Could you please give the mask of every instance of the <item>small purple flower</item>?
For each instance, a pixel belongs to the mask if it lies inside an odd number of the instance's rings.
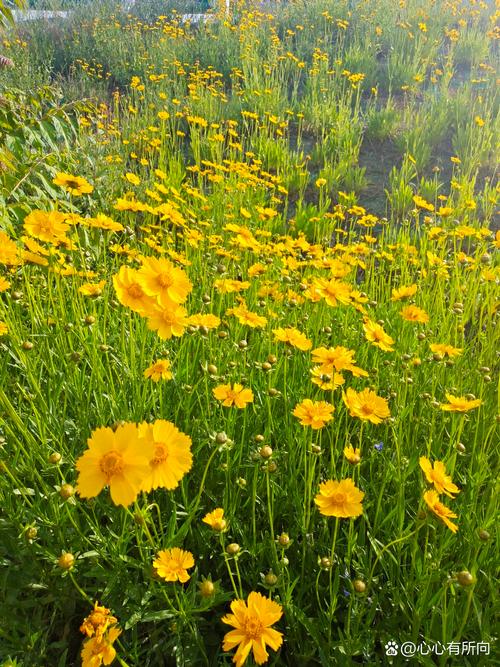
[[[381,451],[382,451],[384,444],[381,440],[380,442],[376,443],[374,446],[375,449],[380,452]]]
[[[346,598],[350,596],[350,592],[345,588],[341,589],[343,590],[343,594]]]

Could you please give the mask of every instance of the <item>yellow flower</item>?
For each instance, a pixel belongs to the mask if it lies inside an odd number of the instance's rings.
[[[363,325],[363,329],[367,340],[384,351],[394,351],[393,345],[395,340],[386,333],[381,325],[365,317]]]
[[[24,221],[24,228],[28,234],[42,241],[57,244],[66,239],[65,235],[69,228],[69,225],[65,223],[66,216],[62,213],[58,211],[53,211],[47,212],[40,210],[32,210],[26,217]]]
[[[325,299],[326,303],[331,306],[336,306],[339,304],[347,305],[351,303],[351,287],[346,283],[340,281],[334,278],[328,280],[324,278],[321,278],[314,281],[313,287],[321,297]]]
[[[312,351],[313,358],[313,362],[319,365],[323,373],[331,374],[335,371],[339,372],[346,370],[352,373],[354,377],[368,376],[368,372],[356,366],[356,362],[354,357],[355,352],[342,346],[337,346],[333,348],[320,347]]]
[[[467,412],[471,410],[476,408],[482,404],[482,400],[480,399],[467,400],[465,397],[456,397],[448,393],[445,393],[448,404],[441,404],[441,409],[445,411],[458,412]]]
[[[203,314],[199,313],[197,314],[193,314],[188,317],[188,324],[194,326],[200,327],[202,326],[208,329],[212,329],[216,328],[220,325],[221,321],[219,317],[210,313]]]
[[[325,178],[318,178],[315,183],[316,187],[319,188],[320,188],[326,185],[327,181]]]
[[[412,297],[416,294],[418,288],[416,284],[413,284],[409,286],[404,286],[397,288],[393,288],[392,292],[391,301],[397,301]]]
[[[322,401],[318,402],[314,402],[310,399],[305,399],[296,406],[292,414],[298,418],[299,418],[301,424],[305,426],[310,425],[315,430],[322,428],[328,422],[333,419],[334,406],[327,402]]]
[[[374,424],[379,424],[386,418],[390,416],[390,411],[388,405],[387,400],[379,396],[374,392],[368,389],[365,389],[359,393],[349,387],[343,395],[343,399],[345,404],[349,410],[351,416],[359,418],[363,420],[367,420]]]
[[[117,623],[117,619],[111,615],[110,610],[105,607],[98,604],[99,603],[95,601],[93,610],[84,620],[79,630],[89,638],[95,635],[99,637],[103,635],[108,629],[111,626]]]
[[[186,571],[193,567],[195,563],[194,558],[191,552],[183,550],[177,547],[167,550],[163,550],[158,553],[158,557],[154,560],[153,564],[159,577],[168,582],[173,582],[177,581],[184,583],[188,581],[190,576]]]
[[[181,479],[192,468],[191,438],[182,432],[172,423],[159,418],[153,424],[143,423],[139,425],[139,436],[147,448],[153,447],[153,454],[149,461],[149,471],[142,480],[141,489],[146,492],[160,487],[172,490],[177,487]]]
[[[433,353],[438,354],[452,358],[461,355],[463,350],[460,348],[456,348],[450,345],[444,344],[430,344],[430,348]]]
[[[11,283],[3,277],[0,277],[0,292],[3,292],[7,290],[11,285]]]
[[[98,283],[87,283],[78,288],[78,292],[86,296],[94,297],[98,297],[102,294],[103,288],[106,283],[106,280],[103,280]]]
[[[210,526],[213,530],[217,532],[221,532],[225,530],[227,526],[227,522],[224,518],[224,510],[221,508],[217,508],[211,512],[206,514],[202,521]]]
[[[113,644],[122,632],[118,627],[112,627],[106,634],[100,637],[94,637],[86,640],[81,651],[82,667],[100,667],[101,664],[110,665],[115,659],[116,655],[116,651]]]
[[[343,453],[345,457],[350,464],[354,465],[358,464],[361,460],[361,451],[359,448],[355,448],[351,445],[344,447]]]
[[[427,313],[422,309],[416,306],[411,305],[401,309],[400,313],[403,318],[408,321],[420,323],[426,323],[429,321],[429,317]]]
[[[266,648],[268,645],[276,652],[283,643],[283,635],[270,626],[279,621],[283,614],[282,607],[277,603],[257,592],[250,592],[246,604],[244,600],[235,600],[230,605],[232,613],[221,618],[222,622],[235,628],[224,635],[223,650],[228,651],[238,647],[233,659],[236,667],[242,667],[251,651],[253,651],[253,658],[258,666],[268,661],[269,655]]]
[[[141,181],[139,177],[136,174],[129,172],[125,174],[125,176],[126,180],[133,185],[137,186],[140,185]]]
[[[458,487],[453,483],[450,476],[446,474],[445,465],[439,461],[435,461],[433,466],[428,458],[421,456],[419,462],[421,468],[425,474],[427,481],[433,484],[438,494],[444,493],[450,497],[453,498],[459,491]]]
[[[129,506],[135,499],[142,485],[143,480],[150,472],[149,461],[154,457],[154,450],[152,445],[140,440],[137,425],[132,423],[121,424],[114,432],[111,428],[103,427],[96,429],[88,440],[88,448],[75,464],[79,474],[77,485],[77,490],[81,497],[88,498],[97,496],[105,486],[109,486],[112,500],[117,505]]]
[[[192,284],[186,274],[182,269],[178,268],[168,260],[163,258],[158,259],[149,257],[143,259],[142,266],[137,275],[138,280],[142,287],[146,295],[156,297],[160,306],[167,307],[173,304],[180,304],[184,303],[192,289]]]
[[[266,318],[248,310],[244,303],[234,308],[228,309],[226,314],[236,316],[240,324],[247,325],[253,328],[260,328],[264,327],[268,323]]]
[[[53,180],[54,184],[64,187],[69,193],[75,196],[79,196],[83,194],[88,194],[92,192],[94,188],[87,180],[82,177],[70,175],[70,174],[59,172]]]
[[[311,369],[311,373],[312,377],[311,381],[322,389],[325,390],[334,390],[345,383],[345,379],[341,374],[336,372],[331,373],[323,373],[321,366],[317,366]]]
[[[437,492],[433,490],[429,490],[424,493],[424,499],[427,505],[434,514],[439,517],[452,532],[456,533],[459,527],[448,519],[452,518],[457,518],[457,515],[451,512],[452,511],[439,501],[439,496]]]
[[[169,359],[161,359],[156,361],[144,371],[144,378],[151,378],[152,381],[157,382],[160,380],[169,380],[173,377],[170,370],[171,366]]]
[[[213,390],[214,397],[222,402],[223,406],[228,407],[235,406],[241,409],[245,408],[247,403],[253,402],[253,393],[251,389],[245,389],[242,384],[235,383],[232,388],[230,384],[220,385]]]
[[[8,333],[9,329],[8,325],[5,322],[1,321],[0,322],[0,336],[2,336]]]
[[[301,332],[297,329],[292,327],[287,328],[283,328],[272,330],[276,340],[285,343],[300,350],[305,351],[309,350],[312,346],[311,341]]]
[[[159,337],[164,340],[169,339],[173,336],[178,337],[183,335],[188,324],[188,315],[186,309],[181,306],[177,306],[164,308],[154,305],[146,313],[148,320],[147,324],[149,329],[156,331]]]
[[[144,314],[154,303],[154,299],[146,295],[140,282],[137,271],[123,264],[118,273],[113,276],[113,284],[119,301],[123,305],[140,314]]]
[[[320,513],[326,516],[333,516],[339,518],[353,518],[361,515],[363,510],[362,503],[365,494],[355,486],[354,481],[349,478],[339,482],[330,480],[320,484],[320,489],[314,500],[319,509]]]

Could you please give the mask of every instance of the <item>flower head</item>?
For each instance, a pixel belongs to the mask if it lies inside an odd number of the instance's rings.
[[[381,325],[367,318],[364,319],[363,328],[367,340],[384,351],[393,351],[394,339],[386,333]]]
[[[194,566],[195,562],[192,553],[176,547],[167,550],[163,550],[158,553],[158,557],[154,560],[153,564],[159,577],[169,582],[173,582],[177,581],[184,583],[188,581],[190,576],[186,571]]]
[[[401,316],[406,320],[411,322],[422,323],[427,323],[429,320],[429,316],[426,311],[418,307],[413,305],[409,305],[404,308],[400,311]]]
[[[107,631],[109,627],[117,623],[117,618],[111,615],[110,610],[96,602],[95,601],[93,610],[84,620],[79,630],[89,638],[95,635],[99,637],[103,635]]]
[[[433,466],[427,457],[420,457],[419,462],[421,468],[425,474],[427,481],[433,484],[438,494],[444,493],[450,497],[453,498],[455,494],[459,493],[459,489],[452,481],[450,476],[446,474],[445,465],[439,461],[435,461]]]
[[[363,420],[367,420],[375,424],[379,424],[386,418],[390,416],[390,411],[388,405],[387,400],[379,396],[373,391],[366,388],[359,393],[349,387],[343,395],[343,399],[345,404],[349,410],[352,417],[357,417]]]
[[[229,384],[220,385],[213,390],[214,397],[222,402],[223,406],[228,407],[235,406],[241,409],[245,408],[247,403],[253,402],[253,393],[251,389],[244,388],[241,384],[236,383],[232,386]]]
[[[97,496],[105,486],[109,486],[112,500],[117,505],[129,506],[134,500],[141,488],[144,479],[150,472],[149,462],[154,456],[153,445],[140,439],[137,424],[129,423],[121,424],[114,432],[111,428],[105,427],[98,428],[94,431],[88,441],[88,448],[75,464],[79,474],[77,485],[77,490],[81,497],[88,498]]]
[[[265,664],[269,657],[266,646],[270,646],[275,651],[279,649],[283,641],[283,634],[270,627],[281,618],[283,614],[281,605],[265,597],[257,592],[250,592],[246,603],[244,600],[236,600],[231,603],[232,614],[225,615],[221,620],[234,628],[225,635],[223,643],[224,652],[238,647],[233,659],[237,667],[241,667],[246,661],[249,654],[253,650],[253,657],[257,665]]]
[[[424,493],[424,500],[431,511],[442,520],[449,529],[454,533],[458,531],[458,526],[449,520],[451,518],[457,518],[457,515],[439,501],[439,494],[434,490],[429,490]]]
[[[358,464],[361,460],[361,451],[359,448],[355,448],[351,445],[344,447],[343,453],[345,457],[350,464],[354,465]]]
[[[433,353],[441,354],[443,356],[447,356],[451,358],[461,355],[463,350],[460,348],[456,348],[450,345],[446,344],[439,344],[430,344],[430,348]]]
[[[314,402],[310,399],[305,399],[295,407],[293,414],[298,418],[303,426],[310,426],[316,430],[321,428],[329,421],[333,419],[334,406],[327,402],[323,401]]]
[[[147,257],[143,259],[142,266],[137,275],[138,280],[146,295],[156,297],[160,306],[167,308],[184,303],[192,289],[192,284],[186,274],[182,269],[176,267],[173,263],[166,259],[162,258]]]
[[[320,513],[326,516],[334,516],[340,518],[353,518],[361,515],[363,510],[362,503],[365,494],[355,486],[354,481],[349,478],[339,482],[337,481],[329,480],[321,484],[319,491],[314,500],[319,509]]]
[[[112,627],[106,634],[100,637],[95,636],[85,641],[81,652],[82,667],[100,667],[101,664],[110,665],[115,659],[116,655],[116,651],[113,644],[122,632],[118,627]]]
[[[313,362],[319,365],[322,372],[330,374],[336,371],[339,372],[346,370],[352,373],[354,377],[369,376],[366,371],[356,366],[355,355],[354,351],[342,346],[337,346],[333,348],[320,347],[312,351],[313,358]]]
[[[441,409],[445,411],[458,412],[467,412],[478,407],[482,404],[482,400],[480,399],[467,400],[465,397],[456,397],[448,393],[445,393],[448,403],[440,405]]]
[[[83,194],[88,194],[92,192],[94,188],[85,178],[78,176],[74,176],[60,171],[53,180],[54,184],[64,187],[69,193],[75,196],[79,196]]]
[[[281,328],[272,331],[275,336],[275,340],[285,343],[300,350],[305,351],[309,350],[312,346],[311,341],[301,332],[297,329],[292,327],[287,328]]]
[[[392,292],[391,301],[397,301],[412,297],[416,294],[417,290],[417,284],[413,284],[409,286],[404,286],[397,288],[393,288]]]
[[[149,378],[154,382],[158,382],[161,380],[169,380],[173,377],[170,369],[171,367],[170,361],[167,359],[159,359],[147,368],[144,372],[144,377]]]
[[[160,487],[172,490],[177,487],[181,479],[192,468],[191,438],[182,432],[172,423],[165,420],[159,419],[151,424],[143,423],[139,425],[139,435],[142,442],[146,442],[148,447],[153,446],[153,454],[149,462],[150,469],[142,482],[141,489],[146,492]]]
[[[213,530],[217,532],[221,532],[225,530],[227,526],[227,522],[224,516],[224,510],[221,508],[217,508],[211,512],[206,514],[202,521],[210,526]]]

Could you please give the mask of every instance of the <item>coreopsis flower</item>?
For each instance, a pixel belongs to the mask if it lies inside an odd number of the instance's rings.
[[[227,310],[226,314],[236,316],[240,324],[247,325],[253,328],[260,328],[264,327],[268,323],[266,318],[248,310],[248,308],[243,304],[233,308]]]
[[[0,336],[2,336],[8,333],[9,329],[8,325],[5,322],[1,321],[0,322]]]
[[[422,456],[419,459],[419,465],[425,474],[427,481],[434,485],[435,489],[439,494],[443,493],[452,498],[459,493],[459,489],[452,481],[450,476],[446,474],[445,464],[440,461],[435,461],[433,466],[428,458]]]
[[[305,351],[309,350],[312,346],[312,342],[301,332],[297,329],[292,327],[287,328],[281,328],[273,330],[273,333],[277,341],[285,343],[300,350]]]
[[[451,358],[461,355],[464,349],[454,347],[450,345],[446,344],[439,344],[430,344],[430,348],[432,352],[436,354],[440,354],[443,356],[447,356]]]
[[[125,175],[126,180],[133,185],[137,186],[141,184],[141,179],[135,174],[131,172],[127,172]]]
[[[97,428],[88,440],[88,448],[75,464],[79,474],[77,485],[77,491],[82,498],[89,498],[97,496],[105,486],[109,486],[111,497],[116,505],[129,506],[135,499],[142,486],[143,481],[150,472],[150,460],[154,458],[154,449],[152,444],[139,438],[139,432],[136,424],[130,423],[121,424],[114,432],[111,428],[105,427]]]
[[[319,365],[323,373],[331,374],[335,371],[340,372],[346,370],[352,373],[354,377],[364,377],[368,376],[368,372],[356,366],[356,362],[354,357],[355,352],[342,346],[338,346],[334,348],[321,347],[312,351],[313,358],[313,362]]]
[[[484,402],[480,399],[467,400],[465,397],[456,397],[448,393],[445,394],[448,403],[444,404],[444,403],[440,406],[442,410],[446,411],[455,412],[467,412],[480,406]]]
[[[247,602],[239,599],[232,602],[230,606],[233,613],[222,617],[222,622],[235,628],[224,635],[223,650],[228,651],[238,647],[233,658],[236,667],[242,667],[251,651],[257,666],[266,663],[269,657],[267,645],[277,652],[283,642],[283,634],[270,627],[281,619],[283,614],[282,607],[277,603],[257,592],[251,592],[248,597]]]
[[[78,176],[74,176],[60,171],[53,180],[53,183],[62,187],[73,196],[78,196],[92,193],[93,187],[85,178]]]
[[[361,515],[363,510],[362,503],[365,494],[355,486],[354,481],[349,478],[341,481],[328,480],[320,485],[319,491],[314,500],[319,509],[320,513],[326,516],[333,516],[339,518],[353,518]]]
[[[153,382],[158,382],[161,380],[170,380],[173,376],[171,370],[171,365],[169,359],[159,359],[152,364],[145,370],[143,374],[145,378],[150,378]]]
[[[212,329],[216,328],[220,325],[221,321],[219,317],[210,313],[203,314],[199,313],[188,316],[188,324],[194,326],[200,327],[202,326],[208,329]]]
[[[251,389],[245,388],[240,383],[236,383],[232,386],[229,384],[220,385],[213,390],[213,394],[217,400],[221,401],[223,406],[228,407],[235,406],[241,409],[245,408],[247,403],[253,402],[253,393]]]
[[[148,310],[146,314],[147,318],[147,325],[149,329],[156,331],[159,337],[164,340],[170,339],[172,336],[179,337],[183,335],[188,324],[188,316],[187,311],[183,306],[161,307],[153,304]]]
[[[93,637],[84,641],[83,647],[81,653],[82,667],[100,667],[101,664],[109,665],[116,659],[116,650],[113,645],[116,640],[121,634],[121,629],[112,626],[106,634],[100,637]]]
[[[327,402],[322,401],[314,402],[310,399],[305,399],[296,406],[292,414],[298,418],[299,418],[301,424],[305,426],[309,425],[315,430],[319,429],[324,427],[326,423],[333,419],[334,406]]]
[[[401,316],[407,321],[419,323],[427,323],[429,320],[429,316],[426,311],[418,307],[413,305],[409,305],[404,308],[400,311]]]
[[[154,304],[154,299],[146,295],[138,277],[138,271],[122,264],[118,273],[113,276],[113,283],[118,299],[121,304],[142,315]]]
[[[392,293],[391,300],[393,302],[405,299],[410,298],[416,294],[418,288],[416,284],[414,284],[407,286],[402,286],[398,288],[393,288]]]
[[[434,490],[427,490],[423,496],[425,501],[430,510],[443,521],[450,530],[455,533],[458,531],[458,526],[449,520],[453,518],[457,518],[457,514],[454,513],[442,503],[440,502],[438,493]]]
[[[361,451],[359,448],[355,448],[351,445],[349,445],[344,448],[343,452],[346,459],[350,464],[354,465],[358,464],[361,460]]]
[[[336,306],[340,304],[347,305],[351,303],[351,286],[334,278],[328,280],[328,279],[321,278],[315,280],[313,284],[314,288],[321,297],[325,299],[326,303],[331,306]]]
[[[153,565],[159,577],[168,582],[174,582],[178,581],[184,583],[190,579],[190,575],[186,571],[194,566],[195,562],[192,553],[176,547],[167,550],[163,550],[159,552],[157,558],[153,561]]]
[[[321,366],[317,366],[311,369],[311,374],[312,376],[311,381],[322,389],[325,390],[334,390],[345,383],[345,380],[342,374],[335,372],[331,373],[323,373]]]
[[[393,345],[394,343],[394,339],[386,333],[381,325],[365,317],[363,325],[363,329],[367,340],[384,351],[394,351]]]
[[[78,292],[86,296],[93,297],[97,297],[101,295],[104,287],[106,283],[106,280],[102,280],[97,283],[87,283],[83,285],[78,288]]]
[[[149,461],[150,471],[142,480],[141,489],[146,492],[161,487],[170,490],[176,488],[183,477],[192,467],[191,438],[182,432],[173,424],[173,423],[159,418],[153,424],[143,423],[138,426],[140,439],[153,446],[153,455]]]
[[[357,417],[363,420],[367,420],[375,424],[381,423],[385,418],[390,417],[390,412],[387,400],[379,396],[373,391],[367,388],[359,393],[349,387],[343,395],[344,402],[352,417]]]
[[[0,277],[0,292],[3,292],[7,290],[11,285],[11,284],[8,280],[3,277]]]
[[[9,266],[15,266],[21,263],[21,251],[13,240],[2,230],[0,230],[0,263]]]
[[[117,623],[116,617],[112,616],[110,610],[96,602],[95,601],[93,610],[84,620],[79,630],[89,638],[95,636],[100,637],[107,631],[109,627]]]
[[[123,231],[124,227],[122,224],[115,221],[110,217],[102,213],[98,213],[94,218],[81,218],[81,224],[88,227],[100,229],[105,231],[116,232]]]
[[[65,221],[66,215],[58,211],[51,211],[33,210],[28,214],[24,220],[24,228],[27,234],[42,241],[52,243],[56,245],[60,243],[66,239],[66,233],[69,229],[69,225]]]
[[[142,259],[142,266],[138,272],[137,277],[146,295],[156,297],[160,306],[164,308],[184,303],[192,289],[192,284],[185,272],[166,259],[162,258],[147,257]]]
[[[214,281],[214,285],[215,289],[222,293],[233,293],[242,291],[247,289],[251,286],[249,281],[242,281],[231,279],[219,279]]]
[[[206,514],[202,521],[211,527],[215,532],[221,532],[225,530],[227,526],[227,522],[224,516],[224,510],[221,508],[217,508],[211,512]]]

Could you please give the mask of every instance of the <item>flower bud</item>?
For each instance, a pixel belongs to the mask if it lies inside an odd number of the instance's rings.
[[[240,550],[240,545],[237,543],[230,543],[226,548],[226,553],[231,556],[234,556],[238,554]]]
[[[215,586],[213,582],[207,579],[198,584],[201,597],[208,598],[215,594]]]
[[[483,529],[480,529],[478,532],[479,539],[483,541],[488,541],[490,538],[490,534],[487,530]]]
[[[22,348],[27,351],[32,350],[34,346],[33,342],[29,341],[24,341],[22,344]]]
[[[456,575],[456,579],[460,586],[464,587],[468,587],[474,584],[476,580],[474,576],[469,572],[469,571],[465,570],[460,572]]]
[[[217,366],[213,364],[209,364],[207,367],[207,371],[212,375],[216,375],[218,371],[218,370]]]
[[[228,440],[228,437],[225,432],[219,432],[218,434],[217,432],[215,439],[217,444],[221,445],[225,444]]]
[[[353,587],[356,592],[361,594],[365,592],[366,590],[366,586],[365,582],[359,579],[357,579],[353,581]]]
[[[278,581],[278,577],[271,571],[265,575],[264,580],[265,585],[272,587],[276,585]]]
[[[49,457],[49,459],[48,459],[51,464],[56,464],[60,462],[61,458],[61,454],[57,452],[53,452]]]
[[[74,487],[72,485],[68,484],[63,484],[60,489],[59,493],[60,497],[64,500],[67,500],[74,495],[75,491]]]
[[[70,570],[73,566],[75,562],[75,558],[73,554],[69,553],[64,553],[57,559],[57,564],[61,569],[66,570]]]
[[[270,458],[272,456],[273,452],[272,448],[268,445],[265,445],[259,449],[259,453],[262,458],[266,460]]]

